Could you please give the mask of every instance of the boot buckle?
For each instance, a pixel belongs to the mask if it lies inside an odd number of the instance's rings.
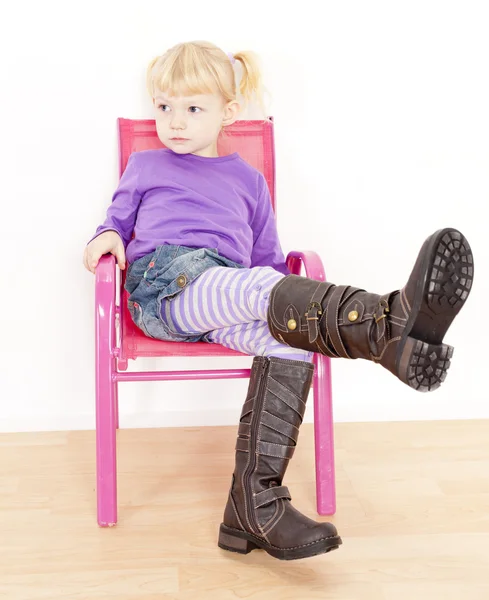
[[[381,309],[382,313],[377,317],[376,313],[375,312],[373,316],[376,324],[381,320],[387,317],[386,313],[390,313],[389,305],[386,299],[385,298],[381,298],[379,302],[379,306]]]
[[[318,316],[322,316],[322,306],[317,302],[311,302],[308,306],[305,314],[306,320],[318,320]],[[310,317],[308,316],[310,311],[312,311],[313,310],[317,311],[316,312],[316,316]]]

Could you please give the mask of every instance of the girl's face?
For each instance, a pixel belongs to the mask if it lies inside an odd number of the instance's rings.
[[[190,153],[205,157],[218,157],[217,140],[222,126],[229,125],[236,120],[239,112],[239,104],[235,101],[225,104],[220,94],[203,94],[192,96],[170,96],[159,91],[154,100],[156,115],[156,126],[159,139],[167,147],[179,154],[186,154]]]

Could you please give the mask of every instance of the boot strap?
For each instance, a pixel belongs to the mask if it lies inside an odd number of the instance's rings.
[[[368,336],[371,355],[374,361],[376,356],[380,356],[388,343],[389,331],[389,323],[387,317],[390,310],[390,303],[392,292],[383,295],[380,297],[379,302],[372,316],[371,325],[368,332]]]
[[[299,432],[299,428],[293,424],[278,417],[266,411],[264,411],[261,416],[261,427],[265,426],[281,434],[286,436],[296,444],[298,438]]]
[[[260,421],[261,426],[265,426],[281,434],[286,436],[295,443],[297,441],[299,433],[299,428],[293,424],[279,418],[272,414],[267,412],[263,412]],[[250,438],[251,432],[251,423],[245,422],[240,422],[238,429],[238,436]]]
[[[338,327],[340,307],[348,299],[349,291],[356,290],[350,286],[341,285],[343,286],[336,286],[329,300],[326,310],[326,327],[328,336],[334,349],[339,357],[346,358],[352,358],[348,353],[344,345]]]
[[[311,343],[315,342],[320,335],[319,324],[320,317],[323,313],[322,302],[332,284],[323,283],[319,283],[314,292],[306,309],[305,316],[309,332],[309,342]]]
[[[269,488],[255,494],[254,495],[254,507],[255,509],[270,503],[281,498],[285,498],[291,500],[291,496],[289,491],[286,486],[275,486],[270,488]]]
[[[289,460],[292,458],[295,451],[295,446],[289,446],[282,444],[267,442],[261,440],[257,442],[256,450],[251,449],[252,452],[257,452],[258,455],[269,456],[276,458],[281,458]],[[235,450],[238,451],[250,452],[250,438],[242,438],[238,437],[236,441]]]
[[[332,293],[328,299],[326,307],[322,308],[322,301],[333,284],[322,283],[316,289],[306,310],[305,317],[309,332],[309,343],[315,342],[321,353],[332,358],[336,358],[340,357],[350,359],[352,358],[349,354],[344,345],[338,328],[340,309],[358,289],[348,285],[336,286]],[[321,330],[319,324],[321,320],[325,320],[325,337],[321,334]]]
[[[306,309],[305,317],[309,335],[309,343],[316,343],[321,353],[332,358],[339,356],[328,347],[327,342],[323,337],[318,323],[325,317],[322,305],[322,301],[333,284],[322,282],[316,288]]]
[[[386,313],[390,313],[389,302],[390,297],[392,294],[392,292],[385,294],[380,297],[378,307],[375,312],[373,316],[376,324],[382,319],[387,317]]]

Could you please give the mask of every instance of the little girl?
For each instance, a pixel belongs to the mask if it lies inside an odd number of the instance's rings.
[[[112,252],[122,270],[128,264],[126,283],[130,315],[144,334],[161,340],[217,343],[254,356],[248,392],[241,414],[237,438],[235,467],[218,539],[220,548],[245,554],[258,547],[275,557],[287,560],[308,557],[336,549],[342,542],[333,524],[311,520],[292,507],[290,492],[281,482],[295,448],[314,371],[313,352],[333,357],[363,358],[383,366],[416,391],[434,391],[445,378],[453,350],[441,341],[468,296],[473,278],[473,258],[469,244],[459,230],[448,228],[434,232],[424,243],[405,287],[380,296],[351,286],[339,286],[289,274],[278,237],[267,184],[263,176],[236,153],[219,157],[216,144],[223,129],[239,116],[234,66],[238,60],[243,71],[239,89],[245,100],[262,102],[261,78],[252,52],[240,52],[232,55],[207,42],[180,43],[150,63],[147,75],[148,90],[153,100],[158,137],[166,148],[132,153],[104,221],[85,249],[84,265],[94,273],[101,255]]]

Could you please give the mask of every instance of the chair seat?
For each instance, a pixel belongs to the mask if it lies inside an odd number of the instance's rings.
[[[193,356],[203,357],[210,356],[214,357],[233,356],[247,356],[249,355],[233,350],[229,349],[219,344],[203,342],[167,342],[147,337],[133,322],[127,307],[127,292],[123,291],[122,298],[123,296],[121,316],[123,332],[122,341],[122,357],[125,359],[135,359],[138,357],[162,357]]]

